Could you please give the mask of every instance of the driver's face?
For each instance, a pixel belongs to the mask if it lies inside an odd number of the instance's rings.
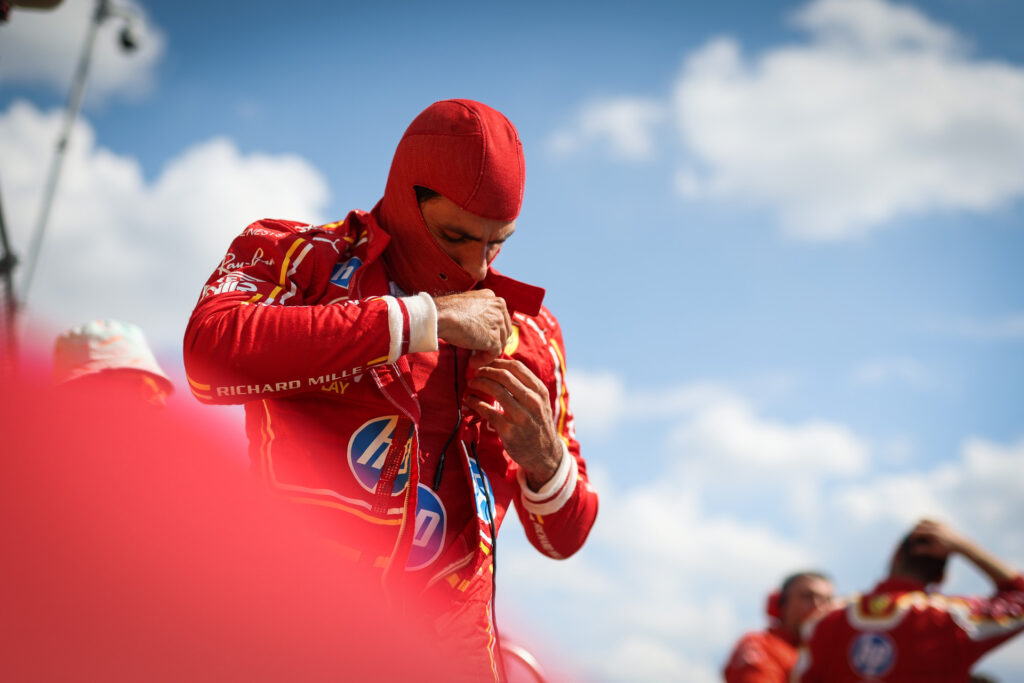
[[[420,202],[420,210],[428,229],[435,240],[447,254],[478,282],[485,278],[490,264],[500,251],[503,244],[515,231],[515,221],[506,222],[479,217],[463,209],[443,195]]]

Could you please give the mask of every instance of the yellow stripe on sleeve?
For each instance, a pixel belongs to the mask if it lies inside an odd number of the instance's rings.
[[[560,367],[555,370],[559,373],[560,392],[557,400],[560,407],[557,431],[560,437],[568,444],[568,440],[565,434],[565,422],[567,418],[568,407],[567,404],[567,387],[565,381],[565,364],[564,355],[555,340],[551,339],[549,343],[554,350],[558,359]]]
[[[298,246],[305,242],[304,238],[298,238],[289,248],[282,264],[281,273],[279,283],[283,288],[286,282],[286,275],[293,255]]]

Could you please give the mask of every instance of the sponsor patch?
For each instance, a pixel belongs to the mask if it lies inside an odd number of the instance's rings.
[[[315,377],[311,377],[307,379],[309,386],[315,386],[319,385],[322,387],[333,382],[342,382],[347,385],[349,383],[344,380],[352,380],[358,383],[367,369],[363,367],[359,367],[348,370],[344,370],[339,373],[335,372]]]
[[[347,457],[350,468],[360,485],[368,492],[373,492],[381,476],[388,452],[393,440],[399,417],[395,415],[380,417],[367,421],[350,438]],[[404,451],[401,465],[394,482],[392,494],[396,495],[402,492],[408,484],[410,475],[409,471],[412,443],[412,427],[410,426],[409,434]]]
[[[336,264],[332,273],[330,280],[332,284],[348,289],[351,278],[357,269],[364,264],[358,257],[353,257],[344,262]]]
[[[264,258],[264,253],[262,248],[258,248],[249,260],[241,259],[232,252],[228,252],[217,269],[217,272],[222,275],[228,274],[235,270],[251,267],[261,264],[269,266],[273,266],[274,262],[273,258]]]
[[[236,396],[255,395],[263,393],[270,393],[296,390],[302,387],[300,380],[290,380],[278,382],[271,384],[270,383],[246,385],[224,386],[217,387],[216,391],[218,396]]]
[[[512,332],[508,338],[503,353],[508,356],[512,356],[518,348],[519,344],[519,326],[514,324],[512,327]]]
[[[406,566],[407,570],[414,571],[424,568],[433,562],[440,554],[442,549],[446,526],[446,516],[444,507],[440,499],[433,490],[421,483],[417,489],[417,499],[415,523],[415,531],[409,556]]]
[[[257,226],[250,226],[242,232],[242,236],[258,236],[273,237],[279,235],[278,231]]]
[[[861,634],[852,644],[849,651],[849,660],[851,668],[861,676],[869,678],[875,678],[883,676],[891,670],[896,658],[896,650],[894,642],[886,633],[878,632]]]
[[[313,242],[318,242],[325,243],[329,245],[334,249],[336,253],[340,254],[341,252],[338,246],[339,238],[314,237],[310,240]]]
[[[486,523],[491,523],[494,518],[494,512],[493,508],[494,494],[488,479],[486,473],[481,471],[477,464],[476,460],[471,458],[468,460],[473,484],[477,516]]]
[[[258,291],[258,284],[262,283],[262,280],[241,272],[233,272],[219,278],[212,283],[203,287],[202,293],[200,299],[201,300],[213,295],[217,295],[230,292],[255,293]]]

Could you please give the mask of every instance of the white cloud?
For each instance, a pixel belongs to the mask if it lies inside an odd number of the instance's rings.
[[[544,572],[537,572],[533,557],[529,554],[513,554],[503,557],[502,573],[513,581],[527,583],[537,590],[556,591],[587,596],[591,599],[603,597],[615,588],[614,582],[603,568],[596,566],[584,556],[575,556],[548,566]]]
[[[961,508],[959,516],[971,520],[980,528],[1001,528],[1024,516],[1024,440],[1006,447],[976,437],[966,441],[963,447],[963,461],[958,471],[941,481],[951,490],[949,494],[950,502]],[[1016,534],[1017,546],[1024,550],[1024,532]]]
[[[740,582],[751,578],[751,568],[756,567],[755,574],[779,575],[791,567],[808,563],[813,558],[807,551],[762,525],[746,523],[729,517],[710,516],[703,510],[701,498],[685,491],[685,486],[659,485],[634,489],[617,502],[597,533],[608,542],[645,559],[644,565],[673,569],[668,575],[673,583],[682,575],[692,580]],[[647,584],[658,578],[648,577]]]
[[[888,3],[883,0],[820,0],[795,13],[793,23],[816,35],[822,42],[859,51],[868,51],[882,54],[901,49],[923,49],[946,53],[962,47],[962,40],[952,29],[936,24],[913,7]]]
[[[792,424],[759,416],[747,399],[723,385],[701,381],[676,387],[636,390],[614,373],[575,370],[570,381],[582,432],[601,423],[603,439],[613,441],[619,432],[634,434],[641,423],[645,432],[661,432],[660,452],[645,457],[635,449],[627,454],[640,479],[629,484],[593,468],[601,500],[597,524],[580,559],[602,570],[602,582],[621,587],[603,602],[602,612],[613,616],[616,634],[633,633],[640,640],[628,646],[594,620],[591,633],[608,647],[597,661],[607,680],[672,679],[692,680],[702,670],[712,681],[717,674],[717,652],[723,656],[739,633],[763,621],[740,616],[758,613],[767,589],[793,569],[819,565],[824,559],[807,539],[778,527],[778,514],[764,520],[760,511],[722,510],[721,501],[741,489],[761,489],[766,510],[790,509],[815,519],[825,507],[816,497],[801,494],[816,487],[820,479],[861,469],[867,457],[867,447],[844,426],[813,420]],[[571,575],[545,565],[531,554],[517,562],[510,589],[516,595],[548,587],[554,575],[566,582],[557,595],[580,594],[569,583]],[[647,666],[639,666],[642,647],[653,647]],[[586,586],[597,586],[589,572],[584,572]],[[591,456],[600,445],[587,446]],[[577,610],[576,619],[590,621]],[[657,653],[674,652],[672,659]]]
[[[917,519],[928,517],[946,520],[970,534],[988,534],[998,530],[1000,547],[1014,554],[1018,561],[1024,562],[1024,530],[1020,529],[1018,521],[1024,516],[1024,441],[1009,445],[1000,445],[976,437],[964,441],[959,460],[944,464],[929,471],[879,476],[861,485],[845,487],[835,498],[838,514],[862,525],[884,520],[906,528]]]
[[[876,445],[879,462],[885,462],[891,465],[908,465],[918,454],[918,446],[913,438],[905,434],[899,434],[880,439]]]
[[[655,150],[654,128],[666,118],[667,109],[664,104],[648,99],[622,97],[593,103],[582,108],[572,128],[556,132],[549,140],[549,149],[559,155],[566,155],[574,152],[586,144],[598,144],[606,147],[613,157],[629,161],[640,161],[652,158]]]
[[[725,386],[711,382],[695,382],[667,390],[639,391],[627,391],[623,377],[611,371],[596,372],[574,369],[569,371],[567,382],[571,392],[571,403],[576,419],[578,430],[592,438],[602,439],[625,421],[653,420],[687,415],[711,404],[731,400],[736,394]]]
[[[881,0],[820,0],[796,15],[796,24],[810,33],[810,42],[774,48],[747,60],[733,39],[716,39],[689,57],[675,88],[675,106],[680,132],[698,170],[685,170],[685,195],[742,199],[775,207],[790,235],[805,239],[832,240],[863,235],[897,217],[940,209],[988,210],[1024,195],[1024,68],[965,58],[956,34],[911,8],[887,4]]]
[[[700,381],[669,389],[641,390],[627,388],[623,379],[611,372],[593,373],[576,370],[566,379],[571,389],[579,437],[591,444],[609,441],[622,425],[645,422],[644,433],[651,434],[650,423],[666,422],[663,442],[646,445],[658,452],[663,467],[686,488],[705,486],[723,487],[718,496],[723,501],[766,501],[777,492],[785,492],[780,504],[793,518],[816,517],[820,504],[816,482],[822,478],[830,480],[863,474],[870,463],[872,447],[845,425],[822,419],[807,419],[794,424],[760,415],[749,399],[724,385]],[[675,498],[675,504],[687,503],[687,498]],[[666,499],[680,495],[675,490]]]
[[[808,416],[784,419],[766,416],[747,396],[724,385],[706,382],[639,390],[614,373],[576,370],[569,379],[582,428],[603,423],[601,438],[584,443],[601,499],[597,523],[585,548],[568,562],[579,562],[582,586],[573,586],[573,565],[551,563],[533,552],[506,548],[501,592],[513,595],[522,610],[534,597],[568,616],[547,626],[572,643],[571,650],[589,652],[587,670],[595,680],[718,680],[719,667],[741,632],[762,627],[765,594],[792,571],[820,568],[836,576],[842,592],[866,589],[881,576],[893,543],[922,515],[942,518],[1014,565],[1024,565],[1024,533],[1018,527],[1024,512],[1024,440],[1005,445],[978,438],[965,440],[956,458],[940,466],[897,474],[882,474],[869,469],[874,455],[914,450],[907,436],[869,442],[849,426]],[[984,669],[1014,680],[1024,640],[986,663]],[[986,592],[985,580],[957,562],[949,589],[961,590],[958,573],[975,582],[966,592]],[[635,445],[640,431],[655,435],[653,452],[621,449]]]
[[[587,623],[590,636],[609,644],[595,653],[593,663],[603,680],[717,680],[718,660],[741,632],[762,622],[741,619],[738,612],[757,613],[767,586],[795,568],[813,564],[814,554],[803,545],[766,526],[708,514],[697,496],[681,492],[674,477],[669,484],[656,475],[651,482],[625,491],[621,496],[602,494],[600,518],[585,556],[614,556],[604,566],[619,589],[604,594],[599,614],[608,616]]]
[[[970,58],[963,37],[912,7],[875,0],[817,0],[794,15],[792,23],[807,34],[807,40],[775,46],[748,57],[734,37],[716,37],[687,57],[667,103],[683,144],[675,184],[682,197],[744,202],[773,209],[787,234],[802,240],[824,241],[857,238],[888,225],[897,218],[945,210],[989,211],[1024,197],[1024,69],[1018,65]],[[601,137],[578,131],[562,149],[568,151]],[[588,104],[583,112],[599,112],[631,99],[622,97]],[[657,100],[642,100],[649,111],[656,111]]]
[[[610,372],[598,373],[570,370],[566,382],[571,392],[571,403],[576,419],[577,429],[599,438],[613,430],[626,411],[624,381],[617,374]]]
[[[124,318],[141,326],[154,346],[179,347],[184,328],[202,285],[223,256],[229,243],[249,222],[262,217],[278,217],[319,223],[329,193],[323,176],[300,157],[240,153],[231,141],[221,138],[198,143],[170,161],[153,182],[146,181],[136,160],[98,146],[90,124],[81,120],[76,124],[28,303],[30,315],[44,318],[55,327],[68,327],[95,317]],[[16,252],[24,257],[38,211],[42,183],[61,113],[44,113],[21,101],[0,116],[0,171],[4,180],[5,212]]]
[[[641,632],[669,641],[682,641],[688,643],[693,651],[712,650],[731,642],[742,627],[737,615],[734,595],[717,594],[710,596],[701,595],[696,591],[689,592],[670,589],[660,592],[661,600],[646,593],[645,599],[628,601],[622,608],[622,620],[623,632]]]
[[[63,94],[69,91],[96,4],[82,0],[67,0],[52,10],[43,11],[14,8],[8,23],[0,26],[0,82],[42,83]],[[100,100],[114,93],[137,95],[147,91],[153,85],[155,66],[164,51],[165,39],[161,31],[149,21],[141,5],[125,0],[115,0],[114,6],[125,9],[134,19],[132,23],[138,46],[132,53],[120,49],[119,35],[126,22],[119,17],[110,17],[101,24],[96,36],[87,84],[88,98]]]
[[[907,526],[914,521],[923,517],[945,517],[941,513],[943,508],[934,489],[934,482],[924,478],[918,473],[886,477],[845,491],[838,496],[837,501],[843,512],[856,522],[866,524],[882,518]]]
[[[678,427],[672,438],[679,453],[690,454],[718,470],[728,469],[730,477],[753,478],[763,483],[766,477],[774,479],[773,473],[790,470],[840,475],[852,475],[862,473],[868,462],[868,449],[849,429],[842,425],[821,420],[810,420],[796,426],[758,417],[744,401],[738,399],[709,406],[698,413],[695,419]]]
[[[607,657],[602,658],[602,678],[621,681],[649,681],[653,682],[674,681],[687,681],[691,683],[711,683],[719,681],[718,672],[702,664],[689,661],[659,641],[636,636],[626,636]]]

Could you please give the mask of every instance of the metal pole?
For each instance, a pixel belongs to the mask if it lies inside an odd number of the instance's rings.
[[[32,236],[27,259],[27,268],[23,282],[21,298],[23,307],[27,300],[28,292],[37,266],[43,238],[52,206],[60,174],[72,127],[75,121],[83,99],[86,79],[97,32],[100,25],[109,15],[109,0],[98,0],[79,61],[58,141],[49,169],[40,210]]]
[[[0,199],[0,245],[2,249],[0,256],[0,273],[3,277],[4,287],[4,333],[5,339],[0,360],[0,376],[6,380],[13,376],[13,370],[17,364],[17,319],[18,305],[14,287],[13,270],[17,263],[17,259],[11,250],[3,212],[2,199]]]

